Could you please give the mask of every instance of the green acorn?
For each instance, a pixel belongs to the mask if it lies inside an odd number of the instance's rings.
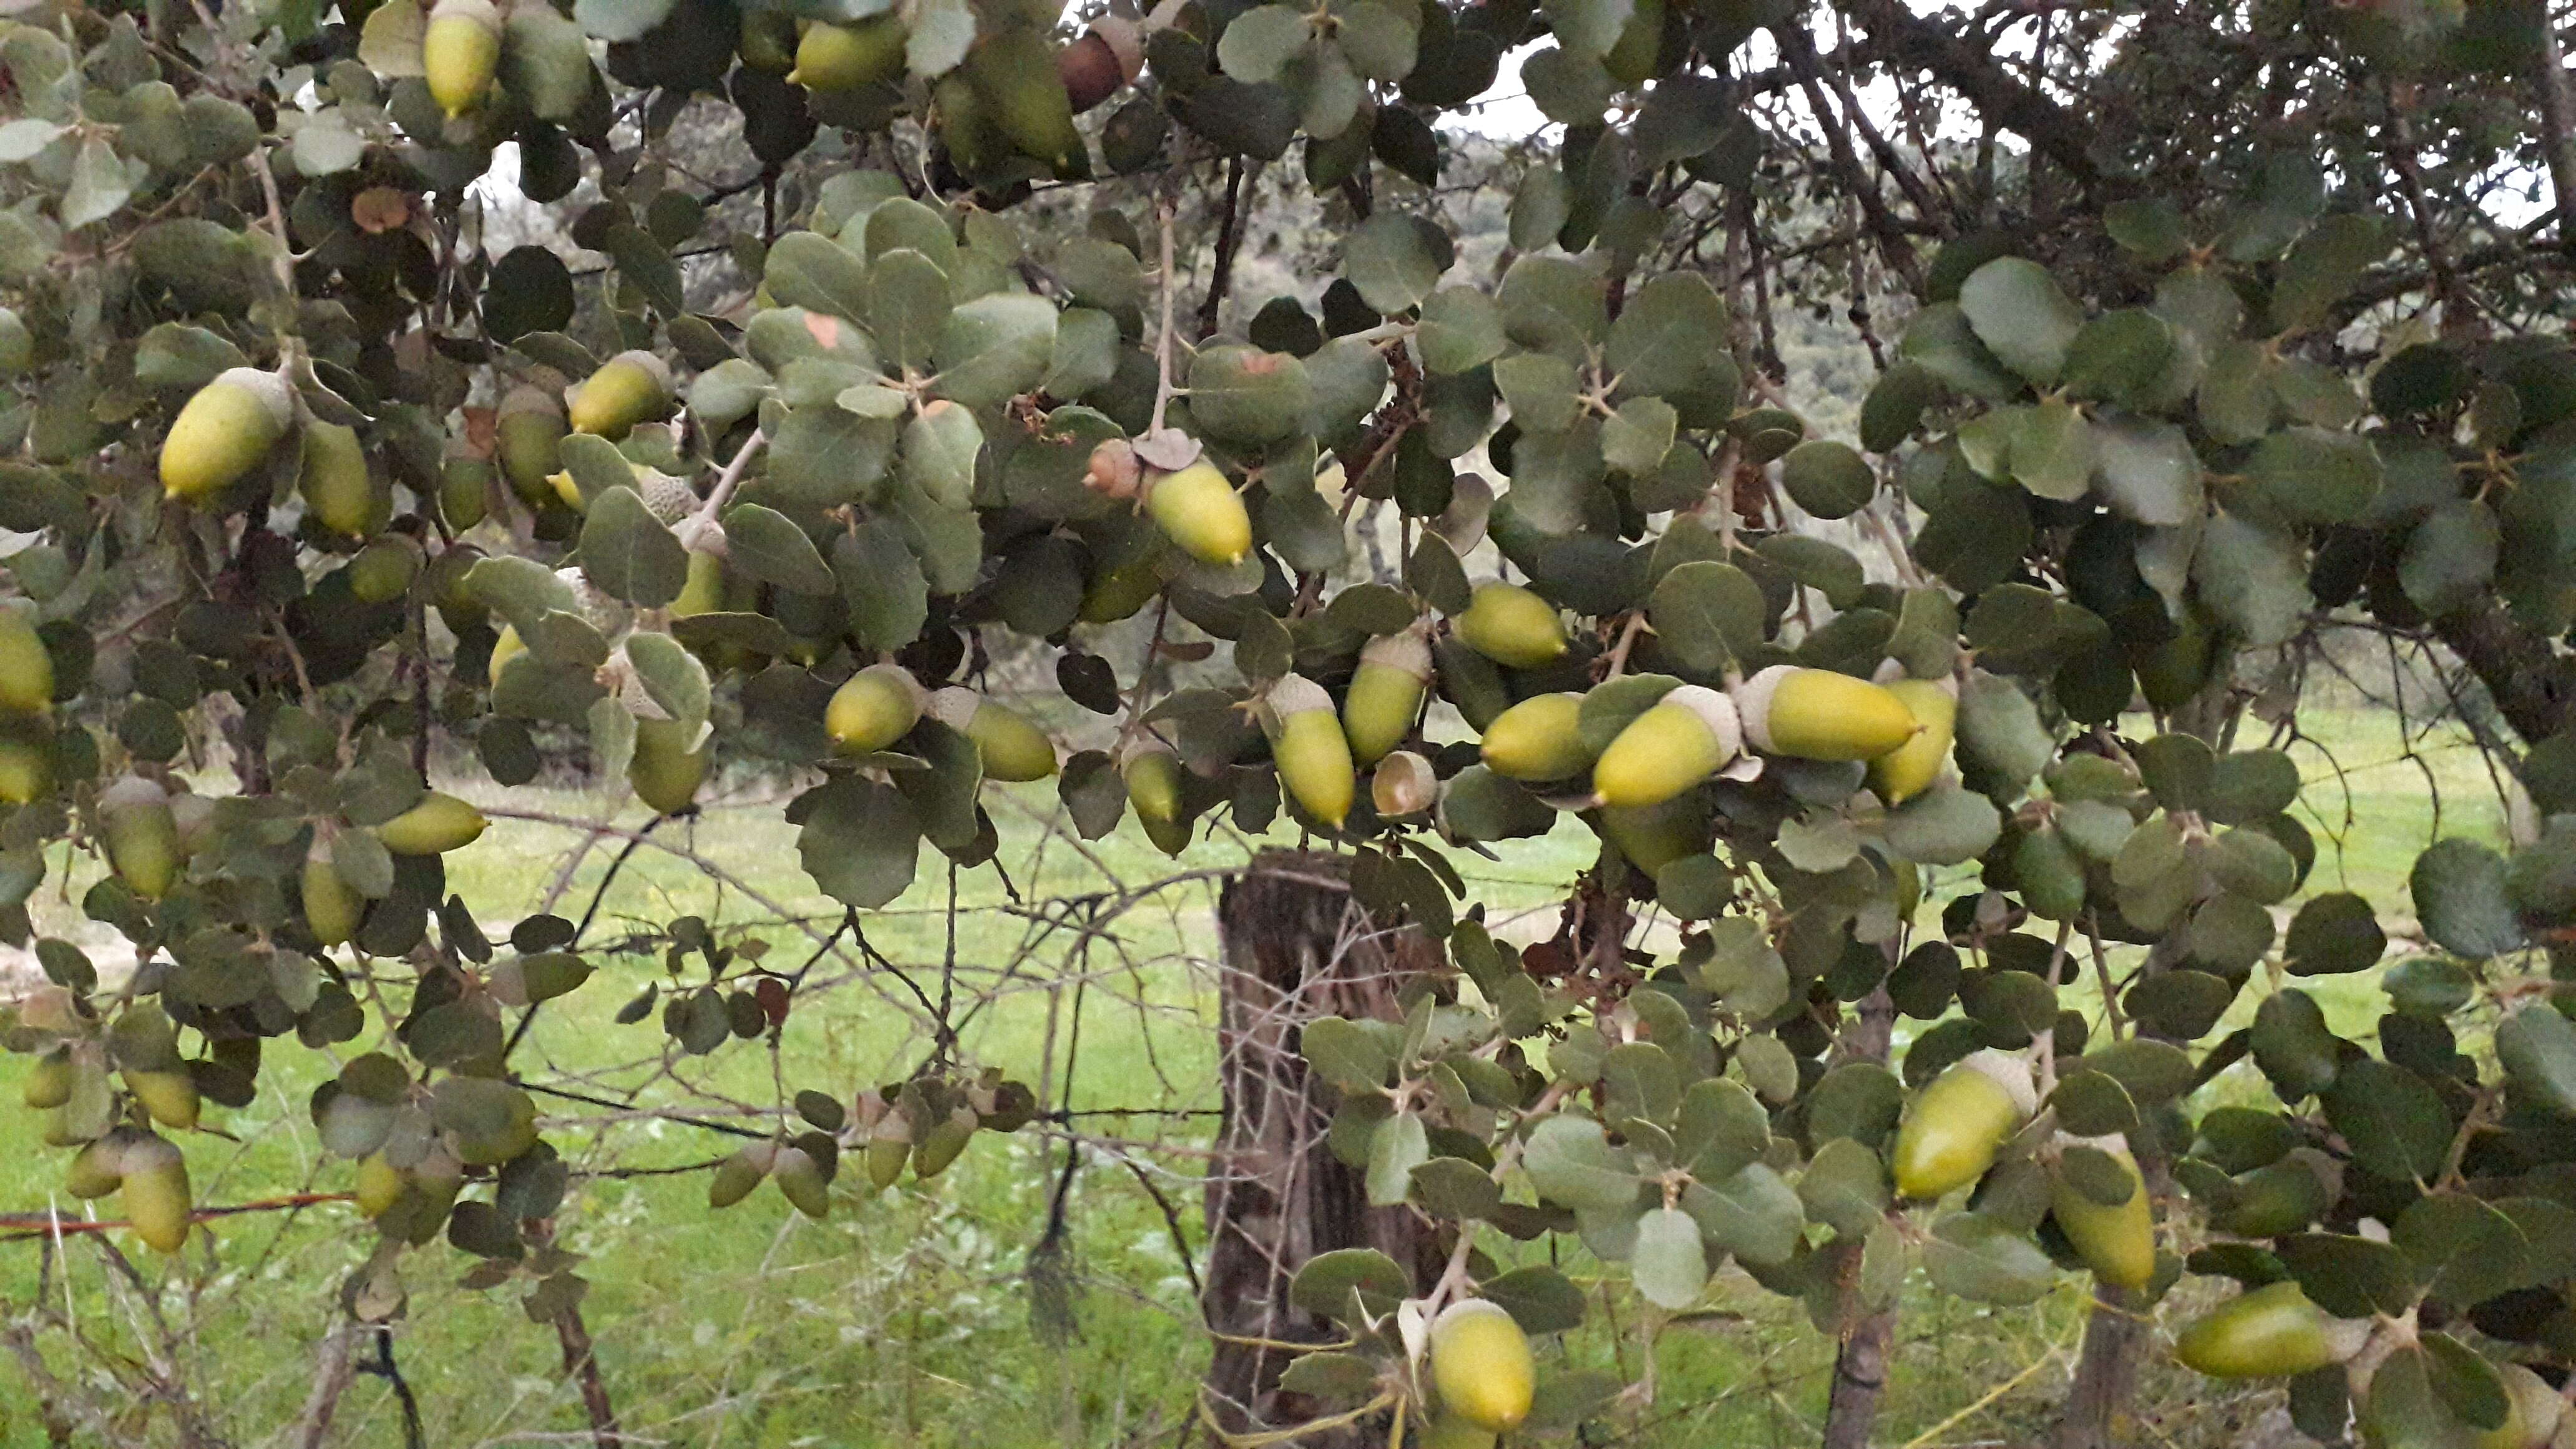
[[[1356,764],[1370,766],[1398,746],[1411,732],[1432,672],[1431,649],[1418,632],[1410,631],[1373,638],[1363,649],[1342,706],[1343,728]]]
[[[371,1222],[379,1218],[400,1200],[409,1184],[406,1175],[377,1152],[360,1159],[356,1167],[354,1185],[354,1204],[363,1219]]]
[[[1412,751],[1394,751],[1378,761],[1371,777],[1372,806],[1383,819],[1398,819],[1430,809],[1437,800],[1439,783],[1436,773],[1428,760]]]
[[[886,749],[910,732],[920,717],[928,697],[911,673],[896,664],[880,663],[859,671],[839,687],[826,706],[825,729],[843,754],[860,755]]]
[[[968,1144],[980,1121],[970,1107],[960,1106],[951,1110],[947,1116],[933,1123],[914,1149],[912,1160],[916,1181],[935,1178],[954,1162]]]
[[[502,474],[512,490],[530,507],[543,507],[555,498],[550,476],[561,470],[560,443],[570,430],[565,410],[558,400],[534,386],[521,385],[512,389],[500,402],[496,416],[496,451]]]
[[[772,1171],[782,1145],[772,1141],[749,1142],[719,1165],[711,1176],[708,1198],[710,1208],[720,1209],[731,1206],[747,1197]]]
[[[940,77],[932,86],[932,116],[935,132],[956,170],[969,178],[988,174],[1009,160],[1008,145],[990,116],[983,98],[959,67]]]
[[[2154,1276],[2156,1256],[2153,1212],[2146,1189],[2124,1139],[2116,1136],[2064,1140],[2095,1147],[2109,1154],[2128,1176],[2131,1194],[2122,1204],[2107,1207],[2080,1191],[2060,1174],[2052,1177],[2051,1212],[2059,1227],[2082,1260],[2102,1283],[2133,1291],[2144,1289]]]
[[[769,1175],[783,1195],[799,1212],[812,1219],[820,1220],[829,1213],[828,1179],[815,1157],[801,1148],[783,1144],[775,1149]]]
[[[1224,473],[1203,458],[1178,471],[1155,478],[1146,496],[1146,511],[1178,547],[1203,563],[1229,566],[1243,559],[1252,546],[1252,527],[1247,509]]]
[[[348,885],[340,876],[332,860],[328,845],[318,837],[309,849],[301,876],[301,902],[308,927],[321,947],[327,948],[345,943],[354,935],[367,904],[365,897]]]
[[[29,1109],[43,1110],[62,1106],[71,1099],[76,1073],[69,1047],[58,1047],[39,1057],[29,1070],[22,1084],[22,1102]]]
[[[64,1188],[70,1196],[84,1200],[96,1199],[117,1191],[123,1184],[123,1156],[126,1139],[141,1135],[136,1128],[118,1128],[105,1137],[83,1144],[67,1169]]]
[[[2037,1107],[2036,1096],[2027,1062],[2000,1051],[1976,1051],[1947,1069],[1919,1094],[1901,1124],[1893,1153],[1892,1176],[1900,1197],[1932,1201],[1978,1180],[1992,1166],[1999,1150]]]
[[[1636,810],[1665,802],[1700,784],[1732,761],[1741,750],[1742,733],[1732,701],[1719,690],[1688,684],[1671,689],[1662,699],[1629,722],[1601,755],[1593,774],[1595,794],[1605,806]]]
[[[406,535],[391,532],[373,539],[345,566],[352,595],[363,603],[384,603],[403,597],[423,567],[423,554],[418,543]]]
[[[383,528],[393,509],[390,486],[380,488],[370,474],[363,444],[354,429],[316,419],[303,430],[299,490],[310,513],[326,528],[350,538],[367,538]]]
[[[2333,1319],[2311,1302],[2294,1280],[2283,1280],[2237,1295],[2186,1326],[2176,1339],[2175,1355],[2183,1364],[2205,1375],[2225,1379],[2290,1377],[2350,1359],[2367,1342],[2371,1325],[2363,1321]]]
[[[1115,622],[1132,617],[1161,592],[1165,581],[1151,556],[1096,570],[1088,579],[1078,615],[1081,622],[1100,624]]]
[[[1129,799],[1150,842],[1168,856],[1176,857],[1189,845],[1191,830],[1185,811],[1183,768],[1175,752],[1148,735],[1130,743],[1125,749],[1120,771]]]
[[[1058,180],[1081,180],[1089,176],[1088,153],[1073,118],[1073,106],[1058,67],[1056,50],[1047,38],[1033,28],[1017,27],[999,31],[980,40],[968,54],[963,67],[993,125],[1018,153],[1043,163]]]
[[[1536,669],[1553,662],[1566,652],[1568,644],[1554,606],[1529,589],[1508,583],[1492,582],[1475,587],[1467,610],[1452,622],[1458,636],[1477,652],[1507,668]]]
[[[32,610],[20,608],[13,602],[0,605],[0,712],[41,718],[50,714],[55,681],[52,657],[38,632]]]
[[[1441,1414],[1434,1416],[1424,1430],[1419,1443],[1421,1449],[1493,1449],[1498,1442],[1497,1434],[1453,1415]]]
[[[182,408],[162,446],[157,467],[168,499],[198,503],[221,493],[259,464],[295,421],[295,402],[289,386],[278,375],[245,366],[226,370],[193,394]]]
[[[1054,743],[1027,718],[965,687],[951,686],[932,693],[923,711],[976,743],[986,778],[1007,783],[1024,783],[1053,776],[1058,764]]]
[[[155,1123],[174,1130],[191,1130],[199,1123],[201,1099],[191,1074],[184,1070],[144,1070],[128,1069],[121,1074],[127,1091]]]
[[[711,525],[692,545],[682,590],[669,607],[670,616],[677,619],[726,610],[727,575],[721,530]]]
[[[403,855],[440,855],[462,848],[478,839],[489,825],[485,817],[467,801],[435,790],[427,792],[411,809],[375,827],[377,836],[391,853]]]
[[[52,758],[49,750],[20,740],[0,738],[0,800],[12,804],[26,804],[50,793],[53,787]]]
[[[1274,685],[1265,700],[1264,722],[1268,726],[1278,777],[1305,813],[1331,827],[1342,826],[1356,794],[1356,775],[1350,749],[1327,692],[1301,675],[1289,674]]]
[[[1871,759],[1868,771],[1870,786],[1888,807],[1898,806],[1929,788],[1949,765],[1957,708],[1955,680],[1898,679],[1883,687],[1902,702],[1920,729],[1898,748]]]
[[[661,815],[676,815],[689,808],[709,769],[711,735],[703,725],[689,726],[680,721],[639,719],[627,775],[638,799]]]
[[[818,21],[808,26],[796,48],[793,68],[786,75],[787,82],[818,91],[842,91],[899,78],[905,71],[908,34],[902,21],[894,14],[883,14],[848,25]]]
[[[785,77],[793,71],[800,41],[793,16],[783,11],[745,6],[741,8],[736,53],[748,69]]]
[[[491,461],[463,454],[451,454],[442,463],[438,500],[438,513],[452,532],[461,533],[479,525],[487,517],[489,485],[495,471]]]
[[[1709,847],[1709,820],[1704,799],[1685,792],[1654,805],[1642,807],[1603,807],[1598,814],[1598,832],[1642,873],[1650,877],[1672,861],[1703,852]]]
[[[423,41],[422,62],[430,94],[451,121],[481,107],[491,88],[499,66],[504,26],[498,9],[487,0],[439,0],[430,13]]]
[[[1578,727],[1582,696],[1571,693],[1538,694],[1506,709],[1484,730],[1480,748],[1484,763],[1499,776],[1520,781],[1550,781],[1573,777],[1594,762],[1590,751],[1584,744]]]
[[[1732,691],[1745,741],[1761,752],[1822,761],[1862,761],[1875,759],[1903,746],[1919,732],[1920,724],[1904,701],[1884,687],[1828,670],[1781,665],[1766,668]]]
[[[871,1129],[867,1150],[867,1168],[872,1187],[881,1191],[893,1185],[911,1155],[912,1147],[909,1119],[900,1111],[885,1111]]]
[[[668,369],[656,355],[644,350],[631,350],[615,355],[576,389],[567,414],[572,431],[623,440],[636,424],[663,416],[671,408],[673,385]]]
[[[185,1242],[190,1227],[192,1208],[190,1185],[184,1159],[176,1146],[157,1136],[144,1133],[124,1142],[119,1161],[123,1211],[136,1236],[158,1252],[176,1253]]]
[[[176,881],[182,860],[177,828],[167,794],[158,783],[128,774],[103,791],[97,803],[109,866],[135,894],[147,900],[159,900]]]

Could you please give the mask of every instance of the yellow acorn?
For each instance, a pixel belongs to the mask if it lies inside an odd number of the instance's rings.
[[[50,713],[55,679],[51,656],[38,632],[32,612],[10,605],[0,605],[0,712],[41,717]]]
[[[42,1110],[62,1106],[71,1099],[76,1073],[68,1048],[59,1047],[39,1057],[29,1071],[22,1085],[22,1104],[31,1109]]]
[[[1783,665],[1768,667],[1732,691],[1746,743],[1763,752],[1823,761],[1869,761],[1899,748],[1918,733],[1919,724],[1903,699],[1880,686],[1828,670]]]
[[[316,419],[303,430],[299,488],[308,510],[325,527],[344,536],[366,538],[380,530],[391,515],[392,500],[389,487],[382,488],[371,478],[362,442],[354,429]]]
[[[481,107],[498,70],[504,28],[498,9],[487,0],[440,0],[431,11],[423,40],[422,63],[430,93],[447,117],[453,120]]]
[[[1008,784],[1045,779],[1056,772],[1057,758],[1053,742],[1028,719],[966,687],[952,686],[931,693],[922,711],[976,743],[986,778]]]
[[[1431,649],[1418,632],[1408,631],[1374,638],[1363,649],[1342,706],[1343,728],[1356,764],[1373,765],[1410,735],[1432,672]]]
[[[134,893],[148,900],[159,900],[176,881],[182,858],[175,819],[166,794],[157,783],[129,774],[106,789],[99,798],[98,809],[110,867]]]
[[[388,533],[369,542],[346,567],[351,594],[363,603],[384,603],[404,596],[425,562],[419,544],[408,536]]]
[[[554,496],[550,476],[560,470],[560,442],[570,429],[562,403],[536,387],[523,385],[513,388],[500,402],[496,417],[496,451],[503,476],[515,493],[530,506],[541,506]]]
[[[839,687],[826,706],[825,729],[843,754],[860,755],[886,749],[912,730],[922,712],[928,696],[909,671],[888,662],[862,669]]]
[[[1870,786],[1887,806],[1895,807],[1928,789],[1946,768],[1952,747],[1956,712],[1955,680],[1896,679],[1883,687],[1898,698],[1920,729],[1895,749],[1871,759],[1868,772]]]
[[[708,1196],[711,1209],[729,1207],[742,1200],[770,1175],[780,1150],[780,1144],[769,1141],[756,1141],[747,1144],[718,1165],[711,1177]]]
[[[1428,1333],[1432,1373],[1444,1414],[1483,1430],[1501,1434],[1516,1428],[1528,1416],[1534,1393],[1534,1358],[1524,1333],[1506,1310],[1488,1300],[1466,1299],[1448,1305],[1433,1322]]]
[[[1899,1196],[1930,1201],[1978,1180],[1992,1166],[1998,1151],[2036,1108],[2036,1095],[2027,1063],[2009,1054],[1990,1050],[1976,1052],[1949,1067],[1917,1096],[1898,1131],[1891,1170]]]
[[[1345,821],[1357,790],[1352,754],[1327,692],[1301,675],[1289,674],[1272,687],[1264,703],[1278,777],[1299,806],[1316,819],[1336,829]]]
[[[1411,751],[1394,751],[1378,761],[1371,777],[1371,795],[1373,807],[1382,818],[1397,819],[1429,809],[1437,801],[1439,783],[1433,767],[1425,757]]]
[[[167,498],[187,502],[204,501],[232,485],[260,463],[295,421],[294,397],[284,380],[275,374],[238,366],[221,373],[188,400],[173,423],[159,455],[159,473]]]
[[[1484,763],[1498,775],[1520,781],[1548,781],[1572,777],[1593,763],[1591,752],[1584,745],[1578,727],[1582,696],[1570,692],[1535,695],[1504,710],[1484,731],[1480,747]]]
[[[708,771],[711,736],[702,726],[692,728],[677,720],[639,720],[627,774],[638,799],[661,815],[674,815],[689,808]]]
[[[176,1146],[157,1136],[146,1134],[128,1140],[122,1148],[120,1167],[123,1211],[135,1234],[156,1251],[175,1254],[184,1243],[190,1227],[192,1207],[190,1185],[183,1156]]]
[[[2561,1436],[2561,1426],[2572,1414],[2567,1400],[2531,1369],[2521,1364],[2511,1363],[2498,1366],[2510,1405],[2503,1424],[2478,1434],[2474,1449],[2543,1449]]]
[[[1553,662],[1564,654],[1568,646],[1555,607],[1526,587],[1492,581],[1474,588],[1468,609],[1454,620],[1455,631],[1471,648],[1508,668],[1535,669]]]
[[[2120,1166],[2132,1185],[2129,1198],[2117,1206],[2106,1206],[2085,1195],[2059,1175],[2053,1179],[2051,1206],[2057,1225],[2100,1282],[2128,1290],[2143,1289],[2153,1277],[2155,1266],[2154,1220],[2146,1189],[2124,1140],[2115,1135],[2091,1139],[2068,1139],[2106,1151]]]
[[[2310,1301],[2294,1280],[2283,1280],[2237,1295],[2186,1326],[2176,1338],[2176,1358],[2199,1373],[2222,1379],[2290,1377],[2349,1359],[2366,1343],[2371,1325],[2362,1321],[2333,1319]]]
[[[489,822],[473,805],[454,796],[430,790],[412,808],[376,827],[376,835],[391,853],[405,855],[438,855],[460,849],[479,838]]]
[[[673,383],[667,368],[657,356],[644,350],[630,350],[616,355],[580,384],[571,401],[567,417],[573,431],[622,440],[636,424],[664,415],[671,405]]]
[[[103,1197],[118,1190],[123,1184],[123,1150],[127,1138],[142,1135],[130,1128],[120,1128],[108,1136],[83,1144],[66,1171],[65,1192],[76,1198],[86,1200]]]
[[[1609,745],[1594,768],[1594,792],[1605,806],[1630,810],[1660,804],[1696,786],[1734,759],[1741,749],[1742,733],[1733,703],[1723,692],[1697,685],[1681,685],[1629,722]]]
[[[507,664],[525,654],[528,649],[514,627],[505,623],[495,641],[487,663],[487,679],[496,682],[500,679]]]
[[[1214,464],[1202,459],[1178,471],[1156,477],[1145,500],[1148,513],[1174,543],[1191,556],[1208,564],[1230,565],[1242,559],[1253,545],[1250,515],[1229,480]]]
[[[122,1073],[125,1087],[156,1124],[175,1130],[191,1130],[198,1124],[201,1106],[200,1095],[190,1074],[184,1070],[129,1070]]]
[[[796,48],[793,68],[786,75],[787,82],[820,91],[846,90],[898,78],[904,71],[908,32],[895,14],[883,14],[848,25],[819,21],[808,26]]]
[[[400,1200],[407,1186],[406,1176],[401,1170],[393,1166],[378,1152],[361,1159],[357,1165],[354,1187],[355,1204],[363,1219],[373,1221],[390,1209]]]
[[[1183,767],[1172,750],[1147,736],[1129,745],[1120,768],[1128,797],[1150,842],[1168,856],[1177,856],[1189,845],[1191,830],[1184,812]]]
[[[1709,824],[1703,803],[1685,793],[1655,805],[1640,807],[1605,807],[1598,813],[1599,831],[1631,864],[1650,877],[1671,861],[1703,852],[1709,845]]]
[[[50,793],[53,786],[51,754],[41,746],[14,739],[0,738],[0,800],[12,804],[25,804]]]
[[[718,549],[710,547],[693,547],[688,556],[688,565],[682,590],[668,608],[674,619],[721,611],[725,609],[727,579],[724,556]]]
[[[343,944],[354,935],[366,907],[366,899],[343,880],[333,864],[328,846],[318,838],[309,850],[300,878],[301,903],[308,927],[320,946],[327,948]]]

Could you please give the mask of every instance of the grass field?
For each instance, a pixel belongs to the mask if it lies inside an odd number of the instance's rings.
[[[704,1174],[627,1175],[706,1162],[734,1145],[715,1131],[552,1102],[577,1179],[559,1228],[591,1285],[584,1309],[610,1393],[635,1442],[698,1445],[940,1446],[1173,1442],[1204,1358],[1184,1255],[1203,1251],[1196,1176],[1205,1119],[1181,1114],[1081,1118],[1097,1141],[983,1135],[942,1179],[865,1199],[843,1173],[828,1222],[805,1221],[768,1188],[728,1212],[707,1211]],[[1203,840],[1177,867],[1197,874],[1133,902],[1083,958],[986,870],[959,873],[954,940],[946,927],[951,878],[928,851],[913,891],[866,922],[867,941],[927,995],[989,1000],[962,1033],[961,1054],[1027,1080],[1075,1111],[1213,1109],[1213,877],[1252,843]],[[151,1359],[156,1316],[187,1343],[160,1371],[184,1383],[226,1444],[267,1443],[305,1401],[341,1279],[366,1262],[375,1237],[344,1204],[232,1217],[212,1233],[212,1270],[192,1283],[142,1259],[148,1298],[79,1243],[53,1262],[38,1240],[0,1245],[0,1315],[26,1326],[39,1295],[101,1353]],[[658,1018],[620,1027],[614,1014],[662,970],[655,955],[623,955],[539,1017],[527,1047],[530,1072],[609,1098],[649,1084],[648,1101],[685,1097],[698,1117],[766,1126],[779,1084],[834,1094],[901,1076],[930,1049],[918,1000],[893,972],[819,961],[815,981],[841,980],[791,1017],[777,1061],[750,1043],[666,1064]],[[470,1259],[437,1245],[401,1260],[408,1301],[392,1350],[430,1446],[566,1442],[586,1423],[553,1332],[520,1310],[524,1282],[478,1293],[457,1285]],[[2402,911],[2408,862],[2437,832],[2500,840],[2503,812],[2476,753],[2445,737],[2406,750],[2389,715],[2311,713],[2299,753],[2321,854],[2310,889],[2356,889]],[[1924,1293],[1909,1300],[1880,1435],[1884,1442],[1995,1442],[2035,1428],[2055,1402],[2082,1318],[2084,1292],[2072,1278],[2040,1306],[1992,1313]],[[1712,1290],[1708,1313],[1661,1340],[1657,1399],[1623,1443],[1651,1446],[1765,1445],[1812,1440],[1831,1349],[1789,1304],[1730,1274]],[[839,916],[798,867],[794,832],[766,799],[727,801],[636,850],[602,899],[591,944],[691,911],[714,921],[808,917],[764,928],[779,961],[800,962]],[[306,1110],[315,1064],[281,1051],[257,1101],[186,1144],[201,1202],[232,1203],[300,1191],[345,1191],[351,1169],[320,1154]],[[495,935],[534,908],[579,914],[622,844],[552,823],[511,818],[458,858],[449,881]],[[1082,847],[1043,828],[1054,798],[1042,788],[999,798],[1005,862],[1022,901],[1133,889],[1177,868],[1120,839]],[[1075,1335],[1059,1344],[1033,1327],[1024,1274],[1068,1150],[1079,1151],[1062,1246],[1077,1283]],[[1495,912],[1538,906],[1590,851],[1573,825],[1463,868]],[[2218,1443],[2249,1400],[2216,1396],[2150,1365],[2141,1404],[2170,1443]],[[0,1112],[0,1210],[43,1213],[56,1194],[62,1155],[39,1145],[30,1114]],[[1587,1326],[1548,1351],[1557,1363],[1637,1370],[1636,1308],[1625,1290],[1604,1283]],[[341,1402],[334,1443],[400,1445],[403,1414],[391,1379],[363,1374]],[[45,1442],[24,1380],[0,1367],[0,1446]],[[2354,976],[2318,986],[2339,1027],[2365,1027],[2377,1012],[2371,980]],[[33,1339],[57,1374],[90,1374],[58,1326]],[[539,812],[587,820],[602,802],[558,793]],[[78,912],[49,893],[40,925],[70,931]],[[1561,1264],[1583,1282],[1603,1275],[1570,1243]],[[0,1091],[12,1092],[27,1058],[0,1058]]]

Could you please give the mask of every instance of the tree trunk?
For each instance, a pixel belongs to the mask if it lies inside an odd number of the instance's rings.
[[[1868,1449],[1881,1394],[1885,1385],[1896,1317],[1893,1308],[1858,1319],[1844,1336],[1836,1356],[1822,1441],[1823,1449]],[[1884,1064],[1889,1055],[1895,1009],[1883,984],[1860,1003],[1854,1020],[1840,1032],[1836,1054],[1839,1062],[1862,1061]]]
[[[1205,1191],[1210,1247],[1202,1310],[1216,1343],[1200,1397],[1207,1416],[1228,1435],[1287,1427],[1321,1415],[1324,1405],[1278,1389],[1278,1377],[1295,1352],[1278,1346],[1337,1338],[1331,1323],[1289,1305],[1289,1287],[1297,1270],[1318,1253],[1373,1246],[1411,1270],[1426,1287],[1444,1266],[1441,1244],[1409,1209],[1368,1207],[1363,1172],[1334,1157],[1324,1138],[1338,1103],[1329,1085],[1309,1078],[1299,1049],[1302,1024],[1329,1015],[1401,1020],[1399,992],[1411,976],[1436,967],[1440,958],[1417,933],[1381,929],[1353,902],[1341,857],[1268,851],[1225,887],[1219,909],[1221,964],[1220,1072],[1225,1110]],[[1348,1449],[1384,1439],[1386,1429],[1355,1425],[1297,1440],[1304,1449]]]

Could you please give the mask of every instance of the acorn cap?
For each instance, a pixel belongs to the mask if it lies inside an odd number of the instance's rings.
[[[965,731],[982,703],[982,697],[973,689],[962,686],[949,686],[930,693],[923,702],[923,713],[954,730]]]
[[[1118,61],[1125,82],[1133,84],[1141,74],[1145,63],[1145,43],[1141,27],[1133,20],[1114,14],[1103,14],[1090,22],[1089,33],[1098,36],[1109,48]]]
[[[448,19],[470,19],[497,33],[503,29],[502,15],[498,8],[488,0],[439,0],[427,15],[430,23]]]
[[[540,388],[525,383],[512,388],[501,400],[496,411],[496,421],[523,414],[538,413],[549,415],[557,421],[566,420],[566,410],[559,399]]]
[[[1689,710],[1706,723],[1717,739],[1722,756],[1729,759],[1742,752],[1745,725],[1733,699],[1723,692],[1706,686],[1684,684],[1668,692],[1658,703],[1678,705]]]
[[[1264,701],[1270,712],[1281,721],[1295,715],[1317,710],[1332,711],[1333,705],[1330,695],[1319,685],[1301,675],[1290,674],[1283,677],[1272,686]]]
[[[1431,1330],[1436,1336],[1445,1325],[1482,1314],[1501,1314],[1508,1317],[1508,1310],[1490,1300],[1478,1298],[1462,1298],[1447,1305],[1432,1321]]]
[[[166,805],[168,796],[160,785],[139,775],[127,774],[106,788],[97,800],[102,811],[113,811],[141,805]]]
[[[1426,684],[1434,673],[1430,647],[1418,629],[1408,629],[1402,632],[1374,637],[1362,649],[1358,659],[1361,665],[1377,664],[1401,670]]]
[[[674,385],[668,366],[654,352],[638,349],[632,349],[615,355],[603,367],[625,362],[641,368],[655,381],[666,398],[672,393]],[[484,3],[484,0],[464,0],[464,3]],[[460,0],[442,0],[442,3],[460,3]]]
[[[292,425],[295,417],[295,396],[287,382],[276,373],[244,366],[227,369],[210,382],[208,386],[229,385],[249,391],[266,406],[281,430]]]
[[[1439,781],[1430,762],[1416,752],[1399,750],[1387,755],[1377,762],[1371,780],[1371,799],[1380,816],[1395,817],[1409,815],[1429,808],[1437,798]]]
[[[2009,1096],[2022,1116],[2027,1117],[2036,1112],[2039,1100],[2029,1061],[2013,1053],[1990,1048],[1974,1052],[1961,1059],[1959,1065],[1978,1072],[1997,1083]]]
[[[1117,746],[1113,756],[1114,762],[1121,771],[1140,758],[1153,755],[1166,755],[1178,760],[1177,752],[1158,738],[1150,734],[1140,733]]]
[[[1770,752],[1775,748],[1767,726],[1770,704],[1777,689],[1799,666],[1775,665],[1763,669],[1733,690],[1733,701],[1737,707],[1744,739],[1759,751]]]
[[[711,555],[720,559],[729,558],[729,539],[720,522],[711,517],[701,521],[693,535],[686,540],[685,547],[689,553]]]

